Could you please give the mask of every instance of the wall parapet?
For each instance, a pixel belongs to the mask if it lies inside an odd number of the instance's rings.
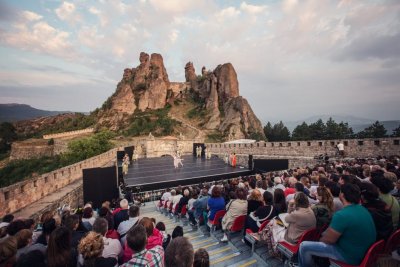
[[[14,184],[6,187],[0,188],[0,217],[4,216],[5,214],[14,212],[56,191],[61,188],[74,182],[82,178],[82,170],[86,168],[93,168],[102,166],[108,162],[116,159],[116,153],[119,148],[114,148],[106,152],[85,160],[76,163],[56,170],[51,172],[40,175]]]
[[[52,134],[44,135],[43,134],[43,139],[52,139],[69,137],[79,135],[88,133],[92,133],[94,132],[94,128],[89,128],[85,129],[79,130],[65,132]]]

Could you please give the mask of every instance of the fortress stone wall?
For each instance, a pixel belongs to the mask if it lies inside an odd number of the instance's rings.
[[[12,213],[23,208],[64,187],[81,179],[82,177],[82,170],[86,168],[100,167],[111,161],[115,160],[117,148],[114,148],[102,154],[48,173],[26,180],[17,183],[0,189],[0,217],[1,217],[8,213]]]
[[[86,129],[85,129],[73,131],[66,132],[53,134],[45,135],[43,135],[43,139],[47,140],[48,139],[55,139],[69,137],[76,136],[89,133],[93,133],[94,132],[94,128],[88,128]]]

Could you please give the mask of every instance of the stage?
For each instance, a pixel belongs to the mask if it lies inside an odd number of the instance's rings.
[[[192,155],[186,155],[182,157],[184,166],[175,169],[173,163],[173,159],[171,156],[167,156],[155,158],[144,158],[130,164],[127,175],[123,177],[126,185],[128,187],[142,191],[146,191],[159,189],[178,186],[179,185],[187,185],[226,179],[235,177],[248,175],[253,172],[247,168],[240,167],[238,166],[234,168],[228,165],[221,159],[215,156],[210,159],[201,158],[197,158]]]

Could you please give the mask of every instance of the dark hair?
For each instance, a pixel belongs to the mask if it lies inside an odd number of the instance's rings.
[[[279,212],[286,212],[287,209],[285,195],[283,190],[279,188],[278,188],[274,190],[274,204],[276,208],[277,208]]]
[[[249,180],[249,185],[251,189],[255,189],[256,187],[256,185],[257,181],[255,177],[251,177]]]
[[[137,217],[139,216],[139,212],[140,210],[139,206],[135,205],[132,205],[129,209],[128,214],[129,212],[129,217],[134,218],[132,217]]]
[[[90,207],[86,207],[85,209],[84,207],[83,214],[83,218],[91,218],[93,215],[93,209]]]
[[[165,252],[165,267],[192,267],[193,263],[194,256],[193,245],[189,242],[187,238],[181,236],[174,239],[171,242],[168,246]]]
[[[269,205],[273,204],[273,194],[271,192],[267,191],[266,191],[263,193],[263,197],[265,204],[269,204]]]
[[[392,189],[393,191],[394,186],[393,182],[386,178],[382,175],[373,175],[370,180],[379,190],[382,194],[388,194]]]
[[[93,224],[92,230],[95,232],[102,234],[104,236],[105,236],[108,230],[108,223],[106,219],[104,218],[99,217],[98,219],[97,217]]]
[[[162,222],[158,222],[155,227],[160,231],[165,231],[166,229],[166,227],[164,223]]]
[[[296,192],[304,192],[304,185],[302,183],[298,182],[295,183],[295,188]]]
[[[236,192],[236,198],[242,200],[246,200],[247,197],[247,193],[245,189],[243,188],[237,188],[235,194]]]
[[[13,221],[14,219],[14,215],[10,214],[7,214],[3,217],[2,222],[7,222],[9,223]]]
[[[361,196],[362,196],[364,200],[368,202],[372,202],[379,198],[379,193],[378,189],[374,184],[366,182],[362,183],[361,183],[359,187],[360,187]]]
[[[345,182],[343,183],[353,183],[353,181],[354,177],[351,175],[341,175],[340,178],[341,179]]]
[[[64,223],[65,227],[66,227],[71,231],[73,231],[76,225],[79,225],[79,216],[75,214],[71,215],[65,218]]]
[[[297,192],[294,197],[295,205],[296,208],[308,208],[310,204],[309,203],[308,197],[302,192]]]
[[[22,220],[17,220],[10,222],[10,223],[7,227],[7,233],[9,236],[13,236],[21,230],[27,228],[25,222]]]
[[[25,219],[25,222],[24,220],[26,228],[29,229],[33,226],[35,225],[35,220],[34,220],[30,218],[29,219]]]
[[[340,187],[338,183],[337,182],[329,181],[325,184],[325,188],[326,186],[330,191],[333,197],[338,197],[340,193]]]
[[[99,217],[105,217],[109,215],[110,214],[111,214],[110,210],[106,207],[101,207],[98,212]]]
[[[349,202],[354,204],[358,204],[360,200],[360,197],[361,193],[359,187],[356,185],[348,183],[344,183],[340,188],[341,193],[343,193],[344,198]]]
[[[38,250],[34,250],[23,254],[19,257],[15,267],[46,267],[45,261],[45,257],[43,253]]]
[[[177,237],[182,237],[183,235],[183,228],[180,226],[176,226],[173,231],[172,233],[172,237],[173,239]]]
[[[153,222],[150,218],[146,217],[143,217],[139,222],[139,224],[143,225],[146,228],[146,232],[148,238],[149,237],[153,234],[154,226]]]
[[[325,186],[325,185],[328,180],[328,178],[324,175],[319,175],[318,181],[318,185],[321,186]]]
[[[208,267],[210,266],[209,255],[207,251],[203,248],[200,248],[195,252],[194,257],[193,267]]]
[[[147,243],[147,237],[146,230],[144,226],[140,224],[137,224],[130,229],[127,234],[126,240],[128,245],[132,250],[136,252],[140,252],[145,249],[145,247]]]
[[[333,173],[330,175],[330,178],[332,181],[337,183],[339,180],[339,176],[337,174]]]
[[[221,196],[221,188],[219,186],[215,185],[212,190],[211,193],[211,197],[213,198],[217,198]]]
[[[48,267],[52,267],[67,266],[69,265],[71,250],[71,234],[69,230],[65,227],[62,226],[55,229],[50,235],[49,242],[48,240],[47,255]]]

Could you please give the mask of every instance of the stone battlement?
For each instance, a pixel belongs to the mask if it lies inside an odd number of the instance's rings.
[[[43,139],[53,139],[69,137],[85,134],[89,133],[93,133],[94,132],[94,128],[88,128],[86,129],[78,130],[66,132],[53,134],[43,135]]]

